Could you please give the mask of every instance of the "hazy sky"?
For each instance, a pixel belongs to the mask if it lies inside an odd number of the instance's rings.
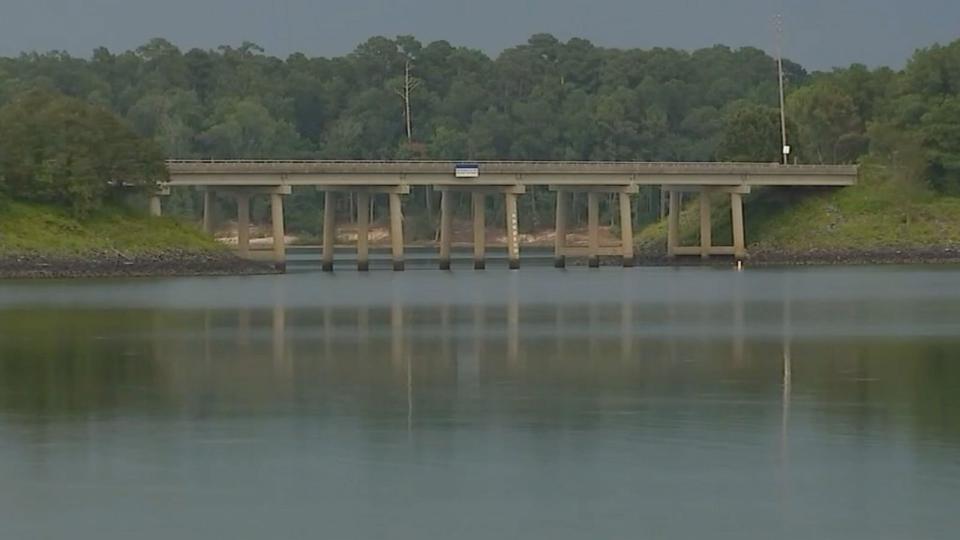
[[[786,15],[785,55],[811,68],[825,68],[857,62],[901,66],[915,48],[960,37],[960,0],[392,0],[0,0],[0,55],[12,55],[24,50],[60,49],[85,56],[101,44],[115,51],[135,47],[154,37],[165,37],[183,48],[197,47],[208,48],[250,40],[264,46],[268,53],[283,56],[294,50],[325,56],[345,54],[371,35],[413,34],[425,42],[441,39],[495,53],[509,46],[524,42],[532,33],[549,32],[561,38],[584,37],[599,45],[623,47],[669,46],[689,49],[721,43],[733,46],[752,45],[771,51],[774,41],[771,17],[782,9]]]

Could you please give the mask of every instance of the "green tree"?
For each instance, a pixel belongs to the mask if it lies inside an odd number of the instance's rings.
[[[798,132],[798,154],[804,161],[819,163],[847,163],[853,161],[866,150],[867,146],[863,125],[853,99],[840,88],[831,82],[817,82],[793,92],[789,97],[787,103],[787,114],[795,122]]]
[[[723,131],[717,154],[719,159],[729,161],[754,162],[777,162],[780,156],[781,138],[779,111],[775,108],[749,103],[740,103],[731,107],[725,115]]]
[[[18,97],[0,109],[0,185],[8,195],[16,199],[61,205],[70,209],[76,216],[82,216],[98,208],[115,191],[152,189],[167,175],[162,153],[156,145],[139,137],[107,110],[70,97],[44,91],[34,91]]]

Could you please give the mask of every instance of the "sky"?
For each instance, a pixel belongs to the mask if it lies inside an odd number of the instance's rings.
[[[453,44],[479,48],[493,56],[505,48],[525,42],[533,33],[548,32],[563,40],[580,36],[602,46],[647,48],[657,46],[693,49],[720,43],[736,47],[748,45],[772,51],[776,40],[772,20],[779,11],[785,14],[784,55],[810,69],[827,69],[856,62],[901,68],[915,49],[960,38],[960,0],[360,0],[0,0],[0,55],[15,55],[23,51],[63,50],[86,57],[99,45],[117,51],[134,48],[154,37],[164,37],[182,48],[208,48],[251,41],[265,47],[267,53],[283,57],[294,51],[323,56],[343,55],[373,35],[413,35],[425,43],[443,38]]]

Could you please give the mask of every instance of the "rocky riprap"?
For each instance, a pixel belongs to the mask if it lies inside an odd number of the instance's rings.
[[[131,254],[114,251],[101,251],[76,255],[59,255],[28,253],[0,254],[0,278],[47,278],[94,277],[180,276],[268,274],[277,272],[271,264],[245,260],[226,252],[197,252],[169,250],[160,252]]]

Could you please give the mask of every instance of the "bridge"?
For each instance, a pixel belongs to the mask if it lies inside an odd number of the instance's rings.
[[[743,196],[759,186],[848,186],[857,183],[857,166],[793,165],[742,163],[707,163],[512,161],[472,162],[468,164],[444,161],[366,161],[172,160],[167,162],[170,179],[150,201],[151,214],[161,214],[160,196],[176,186],[195,186],[204,189],[204,226],[209,232],[213,225],[213,205],[216,194],[230,195],[237,201],[238,247],[241,257],[249,254],[249,204],[251,196],[270,196],[273,234],[273,259],[278,268],[285,268],[283,197],[290,194],[293,187],[313,186],[325,193],[323,224],[323,269],[330,272],[334,268],[335,202],[337,194],[356,193],[359,209],[368,209],[372,194],[388,194],[391,246],[394,270],[404,269],[402,195],[409,194],[411,186],[430,186],[441,192],[440,225],[440,267],[449,270],[452,238],[452,194],[462,192],[471,194],[474,238],[474,268],[485,267],[485,201],[487,196],[504,196],[507,249],[510,269],[519,268],[520,258],[517,199],[530,186],[546,186],[556,194],[555,266],[563,267],[567,256],[587,256],[591,267],[599,266],[599,256],[620,256],[627,267],[634,262],[632,220],[630,197],[644,185],[658,186],[669,195],[667,254],[671,256],[695,255],[704,258],[722,254],[740,259],[746,257]],[[679,239],[680,196],[684,192],[729,194],[733,240],[730,246],[713,246],[711,231],[711,197],[699,196],[699,246],[680,246]],[[615,194],[619,200],[620,245],[613,248],[599,246],[599,202],[601,194]],[[586,193],[588,202],[588,247],[582,248],[567,245],[567,224],[571,193]],[[360,270],[368,269],[369,211],[357,211],[357,263]]]

